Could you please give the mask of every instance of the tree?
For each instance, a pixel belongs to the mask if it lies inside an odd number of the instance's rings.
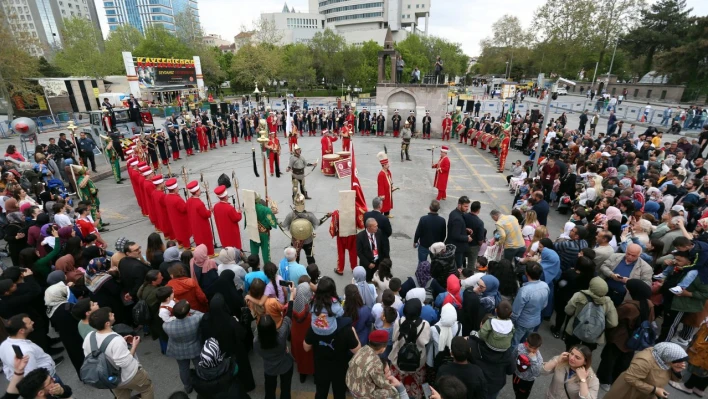
[[[195,49],[199,48],[203,46],[204,31],[199,23],[196,14],[190,7],[174,15],[175,27],[175,34],[177,38],[188,46]]]
[[[395,48],[400,52],[405,64],[402,76],[404,83],[416,67],[423,71],[430,70],[433,64],[430,63],[429,54],[429,49],[421,36],[416,34],[410,34],[403,41],[397,42]]]
[[[161,25],[151,25],[146,29],[144,38],[135,49],[134,54],[138,56],[173,58],[192,58],[194,54],[192,50],[182,41]]]
[[[661,54],[657,58],[657,71],[666,74],[670,74],[670,81],[674,83],[683,83],[687,85],[685,96],[690,101],[694,101],[701,95],[708,95],[708,52],[708,17],[694,17],[689,19],[689,29],[681,41],[683,44]]]
[[[318,77],[323,77],[328,85],[339,85],[343,78],[344,74],[344,60],[342,52],[345,48],[346,43],[344,37],[327,28],[324,32],[319,32],[314,35],[310,42],[310,47],[312,50],[314,58],[314,64]]]
[[[429,61],[432,63],[428,65],[434,65],[436,57],[439,55],[443,61],[444,65],[443,73],[448,75],[449,77],[462,76],[466,74],[469,58],[469,57],[464,54],[459,44],[457,43],[450,43],[444,39],[432,36],[427,37],[431,50]]]
[[[596,26],[599,31],[599,53],[598,61],[601,65],[609,46],[614,40],[619,40],[620,36],[630,28],[640,16],[642,10],[645,6],[644,0],[601,0],[597,6],[596,19]]]
[[[136,28],[128,23],[117,27],[115,30],[111,30],[104,44],[105,52],[104,56],[105,58],[107,74],[112,75],[120,75],[125,73],[124,60],[123,62],[122,51],[135,52],[136,48],[141,44],[144,38],[141,32]]]
[[[667,52],[682,43],[689,29],[689,15],[692,9],[686,8],[686,0],[660,0],[648,9],[643,11],[640,22],[622,37],[622,48],[626,49],[633,56],[637,58],[641,57],[644,61],[642,70],[637,73],[641,76],[652,70],[655,55],[662,52]]]
[[[527,32],[525,32],[518,17],[509,14],[505,14],[492,25],[492,37],[481,40],[481,47],[501,47],[505,48],[524,47],[530,46],[533,40],[533,35]]]
[[[3,7],[0,7],[0,29],[0,64],[0,98],[6,99],[8,106],[8,120],[14,119],[12,97],[18,96],[26,100],[33,99],[35,94],[32,90],[33,83],[25,78],[39,76],[38,59],[28,54],[27,50],[31,48],[39,48],[39,42],[28,34],[21,33],[15,34],[11,33],[9,23],[3,23],[13,18],[6,18]]]
[[[537,9],[534,16],[534,22],[533,26],[535,30],[541,33],[543,40],[548,41],[556,41],[567,45],[576,44],[581,41],[586,41],[594,37],[594,22],[593,17],[596,10],[595,2],[592,0],[576,0],[572,1],[558,0],[547,0],[545,4]]]
[[[45,57],[41,56],[38,60],[38,70],[42,77],[65,77],[69,76],[69,75],[54,65],[48,62]]]
[[[62,46],[55,56],[54,62],[57,67],[73,76],[86,76],[101,77],[106,74],[106,60],[102,53],[103,39],[99,30],[87,19],[78,17],[73,17],[68,19],[63,19],[63,27],[61,28],[62,40]]]
[[[252,28],[248,29],[245,25],[241,26],[241,32],[254,31],[253,39],[255,43],[261,44],[261,43],[274,46],[278,44],[283,37],[283,33],[275,27],[276,25],[274,20],[262,16],[252,21]]]
[[[300,43],[296,44],[288,45],[283,48],[283,60],[282,64],[283,68],[280,75],[283,79],[288,81],[288,86],[292,89],[296,89],[303,90],[310,87],[316,83],[316,72],[314,68],[314,62],[311,49],[305,44]]]
[[[280,50],[264,44],[259,44],[256,46],[245,46],[241,47],[234,57],[232,64],[232,70],[234,73],[234,80],[231,82],[246,88],[253,88],[256,81],[261,88],[268,83],[274,81],[278,78],[278,74],[282,69],[282,58]]]

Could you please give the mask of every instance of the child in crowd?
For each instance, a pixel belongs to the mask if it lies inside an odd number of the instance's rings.
[[[172,314],[172,310],[175,304],[174,297],[174,293],[172,287],[168,286],[164,286],[156,289],[155,293],[156,297],[160,302],[159,310],[158,315],[164,322],[168,322],[174,319],[174,317]]]
[[[394,306],[396,296],[391,289],[385,289],[382,295],[382,302],[374,305],[372,309],[372,316],[374,319],[374,325],[375,329],[383,329],[383,324],[382,315],[385,309]],[[396,309],[393,310],[396,311]]]
[[[489,319],[483,324],[480,330],[479,337],[487,343],[491,347],[500,351],[504,351],[510,347],[514,332],[514,328],[513,323],[510,318],[512,313],[512,306],[508,301],[504,300],[498,304],[496,311],[497,316]]]
[[[260,269],[260,259],[258,255],[253,254],[248,256],[247,261],[249,267],[251,271],[259,271]]]
[[[683,290],[688,288],[699,274],[703,284],[708,283],[708,244],[698,241],[693,242],[685,237],[677,237],[673,242],[674,246],[679,253],[685,254],[688,259],[692,263],[681,268],[676,268],[674,261],[666,267],[663,272],[654,276],[655,280],[663,280],[674,272],[686,271],[686,274],[676,286],[668,290],[677,295],[681,294]]]
[[[539,349],[542,344],[542,337],[537,333],[530,333],[525,343],[518,344],[513,357],[516,361],[516,369],[513,376],[512,383],[516,399],[528,399],[536,378],[540,376],[541,371],[543,364],[543,359]]]
[[[392,340],[393,334],[393,324],[398,317],[398,315],[395,309],[391,307],[386,307],[383,312],[380,318],[382,322],[382,326],[381,330],[387,331],[389,335],[389,340],[385,351],[382,356],[387,359],[390,352],[393,344]]]
[[[389,285],[389,289],[393,292],[394,296],[394,300],[393,307],[397,311],[403,308],[403,302],[401,297],[400,297],[399,293],[401,289],[402,283],[400,279],[395,277],[390,280]]]

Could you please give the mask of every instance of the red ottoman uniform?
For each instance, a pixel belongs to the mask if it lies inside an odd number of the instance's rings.
[[[382,202],[381,213],[387,214],[392,210],[393,206],[392,194],[393,190],[392,183],[392,175],[389,169],[389,162],[387,157],[382,151],[377,155],[382,166],[382,169],[379,173],[377,178],[378,196],[382,198]]]
[[[184,199],[179,195],[177,179],[171,178],[166,181],[166,187],[170,193],[165,195],[164,204],[167,211],[168,218],[174,237],[182,248],[190,248],[191,228],[190,223],[185,223],[188,219],[186,204]]]
[[[337,240],[337,270],[339,273],[343,273],[345,260],[345,250],[348,251],[350,265],[352,270],[358,265],[356,247],[356,235],[345,237],[339,236],[339,211],[337,210],[332,212],[329,232],[331,236]]]
[[[189,222],[196,246],[203,244],[207,247],[208,256],[212,256],[214,252],[213,238],[209,221],[211,216],[211,211],[207,209],[203,202],[199,197],[200,192],[200,188],[197,181],[192,181],[187,185],[187,189],[192,193],[192,197],[187,200],[186,205]]]
[[[452,129],[452,121],[449,113],[446,113],[446,116],[444,120],[443,118],[442,125],[442,139],[443,141],[447,139],[449,142],[450,138],[450,134]]]
[[[446,200],[446,191],[450,168],[450,161],[446,154],[450,149],[446,146],[442,146],[441,151],[441,157],[438,163],[432,165],[432,168],[436,168],[436,172],[434,182],[434,187],[436,187],[438,191],[437,200]]]
[[[321,144],[322,158],[324,162],[324,155],[333,154],[333,142],[337,141],[337,137],[330,136],[328,133],[328,130],[323,130],[324,135],[321,140]],[[323,172],[325,163],[322,161],[321,169]]]
[[[214,191],[220,201],[214,205],[214,217],[222,248],[233,247],[241,250],[242,246],[239,222],[242,218],[242,213],[236,210],[228,201],[228,193],[224,185],[217,187]]]
[[[157,175],[152,178],[152,182],[155,188],[152,193],[152,208],[154,213],[156,213],[156,219],[158,222],[158,228],[163,232],[164,236],[167,240],[171,240],[175,237],[173,233],[172,226],[169,220],[164,200],[166,195],[163,191],[164,187],[163,185],[164,179],[162,175]]]

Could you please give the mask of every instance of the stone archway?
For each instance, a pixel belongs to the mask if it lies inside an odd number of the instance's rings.
[[[386,118],[387,122],[387,129],[392,129],[392,118],[397,108],[402,119],[401,126],[408,116],[409,111],[412,110],[415,112],[417,102],[413,94],[404,89],[393,93],[389,96],[386,102],[387,108],[387,114]]]

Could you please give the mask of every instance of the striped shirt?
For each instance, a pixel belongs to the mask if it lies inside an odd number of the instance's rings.
[[[517,219],[512,215],[500,215],[499,219],[495,223],[497,230],[501,237],[499,241],[502,243],[505,249],[525,247],[525,242],[523,238],[522,231]]]

